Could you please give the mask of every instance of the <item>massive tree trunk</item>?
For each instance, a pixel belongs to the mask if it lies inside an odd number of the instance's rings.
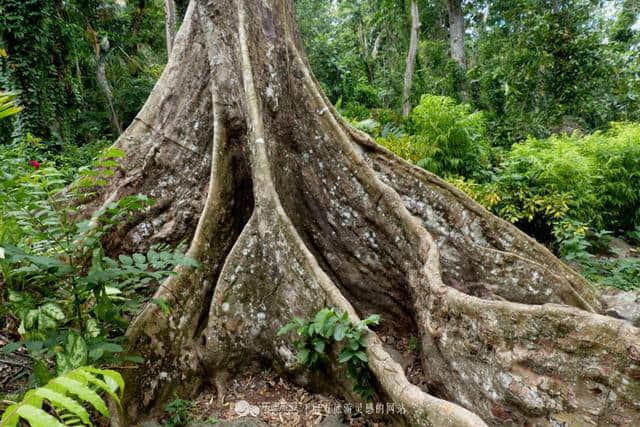
[[[403,93],[403,100],[402,107],[403,117],[406,118],[409,116],[411,109],[411,91],[413,83],[413,78],[417,52],[418,48],[420,23],[419,18],[419,12],[417,4],[417,0],[411,0],[411,22],[410,43],[407,56],[404,78]]]
[[[142,251],[154,242],[191,241],[188,254],[203,265],[195,270],[180,269],[157,290],[156,298],[166,298],[172,310],[167,316],[157,305],[148,304],[127,332],[128,347],[146,360],[139,368],[127,370],[126,425],[159,409],[175,390],[186,394],[208,380],[222,392],[228,379],[254,362],[265,365],[311,389],[330,391],[351,400],[355,397],[343,368],[333,364],[316,373],[296,366],[291,336],[276,337],[276,330],[295,316],[307,318],[326,305],[348,312],[353,322],[372,313],[382,314],[383,326],[399,335],[418,334],[427,390],[410,383],[400,365],[392,359],[374,330],[367,333],[369,365],[376,378],[377,399],[403,404],[407,411],[404,421],[414,425],[493,425],[511,421],[518,425],[561,425],[640,423],[640,331],[623,321],[600,315],[602,303],[586,281],[532,239],[490,213],[435,176],[402,161],[344,122],[320,90],[301,49],[290,0],[192,0],[166,69],[139,115],[115,144],[128,154],[118,175],[87,209],[96,209],[124,195],[143,192],[159,200],[155,207],[110,238],[113,251]]]

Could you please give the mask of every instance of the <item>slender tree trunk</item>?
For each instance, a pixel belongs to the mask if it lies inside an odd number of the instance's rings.
[[[115,135],[119,136],[123,132],[121,124],[115,108],[112,88],[106,76],[106,57],[109,51],[109,43],[105,36],[97,48],[98,52],[96,67],[96,78],[99,85],[102,90],[106,100],[109,111],[112,128]]]
[[[358,25],[358,36],[360,43],[360,48],[363,62],[364,62],[367,77],[369,84],[373,84],[374,78],[374,74],[372,60],[370,53],[369,45],[365,31],[364,27],[364,23],[360,22]]]
[[[375,39],[373,47],[371,51],[371,57],[374,61],[377,59],[379,51],[381,40],[382,42],[383,32],[385,30],[380,30]]]
[[[167,50],[167,55],[170,56],[173,47],[176,31],[176,8],[174,0],[164,0],[165,8],[165,31]]]
[[[461,4],[461,0],[448,0],[449,29],[450,37],[450,51],[452,59],[455,61],[462,70],[466,70],[466,64],[464,44],[464,35],[465,31],[464,20],[464,16]]]
[[[466,78],[464,76],[467,68],[464,44],[464,35],[465,31],[464,20],[464,16],[461,4],[461,0],[448,0],[449,33],[450,45],[450,50],[451,56],[457,65],[460,72],[456,79],[458,86],[458,92],[462,101],[467,102],[469,97]]]
[[[419,41],[419,31],[420,27],[419,12],[417,4],[417,0],[411,0],[411,26],[410,43],[407,58],[404,78],[402,107],[403,117],[406,118],[409,116],[411,109],[411,93],[415,64]]]
[[[128,154],[112,182],[86,207],[89,212],[128,194],[144,193],[158,200],[153,209],[123,225],[108,238],[112,253],[142,251],[153,243],[191,241],[188,255],[201,262],[198,269],[181,268],[157,290],[156,298],[165,298],[171,309],[169,314],[149,303],[130,326],[126,337],[129,350],[144,357],[141,367],[126,370],[125,426],[158,410],[176,391],[185,397],[206,381],[215,385],[221,397],[230,378],[257,361],[311,389],[328,391],[354,401],[352,385],[341,365],[331,362],[317,372],[297,365],[292,334],[276,337],[277,330],[295,316],[307,319],[327,305],[347,312],[353,322],[372,313],[382,314],[383,326],[366,332],[368,364],[376,380],[376,399],[404,405],[403,422],[413,425],[446,426],[600,424],[640,424],[640,330],[621,320],[602,316],[601,300],[586,281],[539,244],[435,176],[402,161],[345,122],[322,93],[302,51],[290,0],[192,0],[165,71],[136,119],[115,144]],[[426,388],[414,385],[384,347],[378,333],[417,334]]]

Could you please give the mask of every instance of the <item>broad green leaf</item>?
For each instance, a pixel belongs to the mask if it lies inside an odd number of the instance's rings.
[[[70,392],[76,395],[80,399],[89,403],[105,417],[109,416],[108,410],[102,398],[94,391],[79,381],[62,376],[54,379],[51,382],[66,388]]]
[[[324,353],[325,348],[326,344],[325,341],[324,341],[320,339],[316,339],[313,341],[314,349],[317,353]]]
[[[79,335],[71,331],[67,337],[67,341],[65,345],[65,352],[68,358],[68,361],[72,369],[77,368],[86,364],[88,355],[88,349],[85,340]]]
[[[133,260],[131,257],[124,255],[119,255],[119,259],[124,266],[132,266],[133,264]]]
[[[56,368],[59,375],[63,374],[72,370],[73,368],[70,362],[69,357],[66,353],[62,351],[58,351],[56,354]]]
[[[146,258],[143,254],[137,253],[136,253],[132,255],[134,262],[137,264],[146,264]]]
[[[89,415],[85,408],[74,400],[56,391],[44,387],[36,389],[35,393],[40,397],[46,399],[61,409],[64,409],[76,415],[87,425],[92,425],[89,418]]]
[[[280,328],[277,333],[277,336],[281,336],[286,334],[298,326],[296,323],[291,322]]]
[[[347,326],[341,323],[336,326],[336,327],[334,331],[333,337],[335,341],[341,341],[345,336],[345,334],[347,330]]]
[[[37,309],[31,309],[27,314],[23,320],[23,325],[24,329],[28,331],[29,330],[35,327],[35,325],[39,315],[39,310]]]
[[[16,427],[19,420],[19,415],[17,414],[17,410],[20,404],[16,403],[9,406],[5,411],[2,416],[0,420],[0,425],[3,427]]]
[[[28,421],[31,427],[65,427],[58,420],[43,410],[33,406],[27,405],[20,405],[16,412],[18,415]]]
[[[338,362],[340,363],[344,363],[350,360],[354,355],[352,352],[343,350],[340,354],[339,357]]]
[[[99,336],[100,334],[100,329],[97,321],[90,317],[85,321],[85,331],[88,336],[94,338]]]
[[[50,371],[48,367],[40,360],[35,360],[33,366],[33,373],[39,385],[45,384],[52,379],[52,375]]]
[[[129,355],[124,357],[124,360],[132,362],[137,364],[141,364],[144,362],[144,358],[140,356],[136,355]]]
[[[304,364],[306,364],[309,360],[310,355],[310,351],[308,349],[304,349],[300,351],[297,356],[299,363]]]
[[[110,386],[113,391],[119,390],[122,395],[125,385],[124,381],[121,375],[117,372],[112,370],[108,370],[100,369],[92,367],[86,367],[85,369],[90,372],[101,375],[104,379],[106,383]]]
[[[10,343],[0,348],[0,353],[4,353],[7,354],[12,352],[16,350],[21,347],[23,343],[19,341],[11,343]]]
[[[38,329],[44,330],[45,329],[51,329],[56,328],[59,323],[65,320],[65,314],[58,304],[54,303],[47,303],[39,308],[38,319]]]
[[[110,385],[100,379],[85,369],[77,369],[66,375],[69,377],[78,380],[84,384],[90,384],[96,386],[113,397],[116,402],[119,403],[119,398],[116,393],[116,389]]]
[[[368,363],[368,358],[366,354],[362,351],[359,351],[355,353],[355,356],[362,361],[366,363]]]
[[[89,355],[88,356],[90,360],[94,362],[100,359],[104,354],[104,350],[100,348],[94,348],[89,351]]]
[[[96,348],[100,348],[107,352],[116,353],[123,352],[124,348],[120,345],[116,343],[110,342],[103,342],[96,345],[95,346]]]
[[[373,314],[362,321],[363,324],[368,325],[375,325],[379,324],[380,319],[380,315],[376,314]]]

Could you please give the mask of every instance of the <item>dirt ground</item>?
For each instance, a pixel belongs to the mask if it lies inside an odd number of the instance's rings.
[[[390,414],[400,414],[404,409],[391,403],[383,402],[373,402],[369,404],[350,404],[337,397],[319,394],[313,394],[268,370],[258,372],[248,373],[231,381],[225,395],[220,400],[213,388],[205,388],[193,402],[193,406],[190,412],[195,421],[217,420],[224,421],[238,420],[245,416],[253,417],[261,420],[270,426],[320,426],[333,427],[338,426],[381,427],[391,424]],[[409,379],[418,386],[425,387],[415,339],[411,337],[396,338],[385,334],[382,338],[390,352],[404,368]]]

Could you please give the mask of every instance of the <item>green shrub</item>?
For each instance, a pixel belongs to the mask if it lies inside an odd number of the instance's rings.
[[[389,125],[394,127],[399,128],[404,125],[404,120],[401,115],[401,114],[394,110],[386,108],[379,108],[377,109],[372,109],[370,113],[372,118],[380,123],[382,127]]]
[[[414,108],[410,118],[409,127],[414,148],[420,159],[416,164],[441,176],[456,175],[468,177],[480,177],[489,166],[489,153],[490,149],[486,136],[486,127],[482,112],[472,112],[470,106],[466,104],[457,104],[452,98],[432,95],[422,95],[419,105]]]
[[[153,201],[142,195],[125,197],[94,213],[90,219],[79,220],[79,208],[71,201],[106,183],[123,152],[113,148],[107,150],[93,165],[79,172],[80,179],[70,188],[62,173],[45,163],[30,164],[19,147],[4,153],[0,169],[3,178],[0,185],[0,282],[4,284],[0,296],[5,301],[0,312],[8,310],[20,319],[21,341],[6,346],[1,350],[6,353],[24,345],[33,359],[45,364],[54,359],[59,374],[86,364],[111,360],[123,351],[121,343],[128,316],[134,315],[142,302],[141,291],[170,275],[176,265],[195,266],[195,262],[177,251],[154,247],[145,254],[121,255],[115,259],[107,256],[102,245],[102,238],[128,221],[135,213],[147,208]]]
[[[341,111],[342,115],[349,119],[356,120],[363,120],[367,119],[370,115],[370,111],[368,107],[364,105],[354,102],[347,102],[343,109]]]
[[[512,222],[524,222],[538,226],[545,225],[550,228],[558,220],[569,218],[588,224],[597,229],[630,230],[640,223],[640,124],[628,124],[614,123],[609,130],[582,137],[574,135],[553,136],[545,140],[529,139],[525,142],[514,145],[503,160],[491,186],[496,191],[500,201],[491,207],[496,213]]]
[[[377,143],[383,146],[397,155],[411,163],[415,164],[422,158],[414,143],[414,139],[410,136],[402,136],[398,137],[394,135],[389,135],[389,136],[376,139]]]
[[[180,427],[185,426],[191,422],[192,418],[189,412],[193,406],[193,402],[175,396],[175,398],[164,407],[164,411],[170,416],[165,424],[165,427]]]
[[[351,324],[347,312],[340,314],[329,308],[324,308],[315,315],[314,319],[307,322],[301,319],[297,318],[280,329],[276,335],[281,336],[295,330],[299,338],[293,344],[298,350],[298,362],[309,368],[319,368],[329,360],[329,346],[334,342],[345,342],[338,357],[338,362],[347,364],[347,373],[354,383],[354,392],[366,400],[370,400],[374,393],[374,379],[368,367],[368,357],[366,353],[366,342],[363,335],[367,326],[379,324],[380,315],[372,315],[355,325]]]
[[[602,133],[598,132],[585,138],[581,146],[584,155],[593,159],[596,169],[593,178],[594,186],[600,202],[602,218],[602,224],[609,229],[622,229],[629,230],[640,224],[640,123],[613,123],[611,129]]]
[[[611,239],[611,231],[598,231],[574,220],[563,220],[556,224],[553,231],[556,241],[556,251],[563,259],[572,263],[589,280],[596,285],[614,287],[625,290],[640,289],[640,258],[632,257],[623,258],[605,256],[610,254],[610,249],[608,245]],[[635,236],[632,231],[630,237]]]

